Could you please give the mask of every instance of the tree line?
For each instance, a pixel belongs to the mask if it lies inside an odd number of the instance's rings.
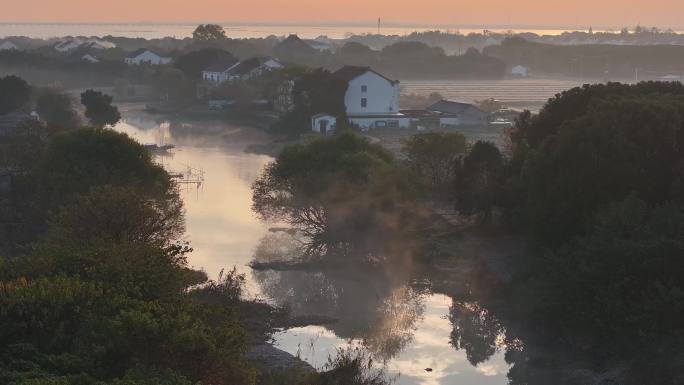
[[[245,357],[251,342],[267,340],[274,325],[285,313],[262,303],[245,301],[241,293],[244,277],[229,269],[211,281],[204,272],[189,268],[187,257],[193,248],[185,240],[184,206],[173,179],[140,143],[105,126],[113,124],[120,118],[111,97],[89,90],[80,95],[90,124],[83,126],[67,95],[32,87],[20,78],[8,77],[0,79],[0,110],[2,114],[21,113],[40,103],[46,111],[56,111],[53,119],[22,126],[0,137],[0,171],[9,171],[13,181],[9,189],[0,191],[0,222],[4,235],[0,259],[0,383],[15,385],[119,385],[276,384],[281,383],[331,385],[338,384],[383,385],[387,381],[383,371],[376,370],[362,351],[342,350],[330,360],[323,374],[297,370],[271,371]]]
[[[426,224],[435,222],[421,203],[443,200],[476,224],[494,225],[501,231],[518,234],[527,240],[527,252],[511,261],[512,281],[493,288],[501,300],[490,303],[489,315],[503,321],[513,347],[521,340],[528,348],[510,355],[514,367],[509,374],[514,383],[540,383],[569,374],[562,369],[581,366],[602,372],[619,368],[622,382],[633,384],[655,381],[664,384],[676,384],[681,377],[681,354],[675,348],[682,343],[684,312],[680,302],[684,286],[684,151],[684,86],[678,83],[644,82],[632,85],[614,83],[581,86],[556,95],[536,116],[524,111],[508,134],[508,147],[501,149],[488,142],[467,143],[459,133],[423,133],[406,140],[401,159],[353,134],[345,133],[286,149],[254,185],[254,209],[264,217],[284,220],[300,230],[323,257],[379,255],[390,260],[406,255],[396,250],[425,246],[404,242],[426,236]]]

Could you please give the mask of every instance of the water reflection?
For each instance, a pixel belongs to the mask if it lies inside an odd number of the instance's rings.
[[[259,284],[263,292],[277,304],[289,308],[293,316],[298,317],[314,316],[334,319],[326,328],[342,339],[358,339],[379,359],[389,360],[403,350],[413,339],[413,335],[424,312],[423,293],[400,283],[386,275],[366,269],[353,269],[345,270],[337,269],[333,271],[253,271],[254,278]]]
[[[271,157],[244,153],[247,146],[262,140],[259,135],[245,128],[224,123],[167,121],[123,106],[124,120],[116,129],[127,133],[143,143],[176,144],[172,157],[158,158],[170,171],[182,171],[187,165],[202,170],[206,179],[200,188],[187,188],[182,192],[185,204],[188,238],[195,251],[189,255],[190,263],[215,277],[221,269],[237,266],[238,271],[247,274],[248,293],[265,297],[278,304],[289,307],[298,316],[327,316],[337,321],[323,326],[306,326],[277,333],[274,337],[278,346],[285,351],[298,355],[320,368],[336,348],[349,345],[365,346],[380,359],[384,359],[391,374],[400,373],[397,384],[444,384],[505,385],[508,368],[502,352],[495,348],[492,357],[483,361],[491,352],[492,334],[478,316],[466,314],[450,296],[432,293],[423,285],[417,285],[412,279],[410,262],[396,263],[393,269],[367,268],[304,269],[297,271],[252,271],[248,266],[255,256],[262,262],[294,259],[301,254],[298,241],[285,233],[269,231],[269,226],[279,226],[260,222],[251,211],[251,185]],[[474,367],[468,360],[479,363]]]
[[[467,384],[505,384],[508,368],[500,348],[503,344],[503,329],[496,319],[475,303],[453,300],[449,296],[431,293],[429,285],[412,279],[413,273],[410,269],[366,265],[360,268],[336,265],[332,267],[320,264],[305,264],[272,270],[254,270],[252,276],[266,296],[272,299],[275,304],[289,308],[293,316],[301,318],[309,317],[335,320],[322,326],[311,326],[292,329],[275,335],[275,340],[279,347],[304,359],[316,367],[321,367],[329,355],[342,345],[362,346],[375,356],[375,360],[385,362],[390,374],[400,374],[397,384],[447,384],[456,382]],[[301,248],[294,235],[278,232],[262,238],[255,254],[255,262],[279,262],[298,259]]]
[[[203,269],[214,278],[221,269],[237,266],[239,272],[248,274],[250,270],[247,265],[252,257],[255,245],[268,231],[266,225],[256,219],[251,210],[251,184],[261,170],[272,158],[265,156],[245,153],[244,148],[258,139],[242,135],[233,135],[230,140],[219,128],[212,129],[217,133],[192,135],[181,131],[193,129],[182,122],[169,122],[128,107],[123,107],[124,120],[114,128],[125,133],[143,143],[176,145],[172,157],[156,157],[169,172],[182,172],[189,166],[202,171],[205,175],[202,186],[184,186],[181,191],[185,203],[187,236],[194,250],[189,256],[189,262],[194,267]],[[252,295],[260,294],[259,289],[252,280],[247,280],[247,291]],[[229,127],[225,131],[240,132],[240,127]]]
[[[453,326],[450,338],[450,344],[455,348],[465,350],[468,361],[473,365],[478,365],[485,362],[495,354],[503,344],[504,334],[504,329],[497,319],[491,315],[487,309],[483,308],[478,303],[458,301],[454,300],[449,310],[449,319]]]

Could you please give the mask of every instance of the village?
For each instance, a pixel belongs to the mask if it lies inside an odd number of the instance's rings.
[[[272,56],[251,56],[241,60],[228,51],[215,48],[202,48],[174,57],[162,55],[156,49],[140,48],[124,53],[114,43],[100,39],[73,38],[59,41],[53,45],[49,54],[66,61],[70,67],[80,65],[91,71],[116,66],[117,55],[125,67],[121,71],[129,77],[143,81],[128,81],[121,85],[92,88],[111,95],[119,102],[145,102],[149,112],[190,116],[197,118],[235,119],[236,114],[243,120],[247,116],[252,124],[266,128],[277,136],[301,135],[307,131],[311,134],[328,135],[347,128],[385,139],[388,147],[397,147],[396,139],[419,131],[456,129],[465,127],[500,130],[509,126],[517,112],[494,100],[481,101],[486,105],[476,105],[473,100],[447,100],[439,94],[424,96],[403,94],[401,82],[391,78],[370,66],[339,64],[331,70],[321,70],[325,77],[308,81],[308,88],[297,83],[316,69]],[[330,46],[303,40],[292,34],[274,47],[273,51],[291,58],[294,52],[306,52],[324,50]],[[331,97],[340,99],[327,105],[309,101],[309,95],[324,89],[326,79],[333,79],[344,91]],[[24,119],[39,119],[35,110],[0,116],[0,130],[8,131]],[[9,40],[0,43],[0,53],[17,55],[26,51]],[[517,65],[510,68],[510,78],[528,77],[528,68]],[[188,61],[193,72],[185,71]],[[43,47],[37,51],[44,52],[49,48]]]

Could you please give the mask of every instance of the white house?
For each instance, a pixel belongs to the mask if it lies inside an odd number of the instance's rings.
[[[54,46],[54,49],[59,52],[67,52],[75,49],[79,47],[83,44],[83,41],[79,39],[68,39],[70,40],[65,40],[58,43]]]
[[[260,77],[265,73],[279,69],[285,66],[276,59],[268,57],[263,58],[255,57],[246,60],[239,63],[228,71],[228,80],[233,81],[244,81]]]
[[[100,50],[104,50],[109,49],[116,48],[116,44],[113,43],[108,41],[100,40],[92,40],[87,43],[88,48],[90,48]]]
[[[312,131],[320,133],[324,135],[334,132],[336,128],[336,118],[329,114],[325,113],[321,113],[316,115],[312,116],[311,121]]]
[[[419,127],[423,125],[431,127],[442,127],[466,125],[484,125],[488,123],[488,114],[471,104],[442,100],[423,110],[412,110],[400,111],[399,101],[400,95],[399,81],[390,79],[368,67],[345,66],[332,75],[347,82],[347,88],[344,99],[348,119],[351,124],[365,131],[372,128],[402,128]],[[336,119],[327,112],[323,111],[311,117],[311,129],[315,132],[328,132],[336,127]]]
[[[377,127],[395,127],[408,128],[410,124],[410,118],[399,111],[400,87],[399,81],[390,79],[368,67],[345,66],[332,74],[348,83],[348,85],[344,100],[347,115],[350,122],[364,130]]]
[[[86,54],[81,57],[81,60],[86,61],[92,63],[99,63],[100,61],[98,58],[90,54]]]
[[[171,62],[171,58],[167,57],[163,57],[153,52],[148,49],[144,48],[137,50],[127,56],[124,60],[126,64],[131,65],[142,65],[140,64],[160,65],[167,64]]]
[[[276,59],[268,57],[263,58],[259,57],[256,57],[240,62],[233,60],[225,60],[215,64],[203,71],[203,79],[212,83],[219,84],[228,81],[243,81],[256,78],[267,72],[273,71],[284,67],[285,66]]]
[[[19,48],[17,45],[12,42],[8,40],[7,40],[0,43],[0,51],[9,50],[18,50]]]
[[[521,65],[517,65],[513,67],[512,66],[511,73],[512,75],[522,77],[527,77],[529,73],[529,68]]]
[[[202,76],[205,81],[217,84],[223,83],[229,79],[229,71],[240,63],[234,59],[226,59],[218,62],[214,64],[206,69],[202,71]]]

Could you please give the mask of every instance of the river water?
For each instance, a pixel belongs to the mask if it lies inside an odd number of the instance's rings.
[[[182,194],[186,206],[187,238],[195,249],[188,258],[191,266],[205,270],[211,277],[216,277],[222,269],[230,269],[234,266],[246,276],[247,296],[289,307],[293,315],[313,315],[330,317],[338,321],[325,326],[307,326],[279,332],[274,335],[274,345],[305,360],[320,369],[336,349],[351,346],[362,346],[372,352],[378,361],[385,362],[388,374],[396,377],[397,385],[428,384],[504,385],[509,367],[499,350],[477,366],[470,365],[466,349],[456,350],[450,342],[456,326],[452,319],[459,316],[452,307],[452,298],[410,285],[408,279],[392,274],[365,271],[333,272],[296,272],[252,271],[247,264],[268,248],[285,248],[278,235],[268,230],[271,225],[258,220],[251,210],[251,185],[272,157],[246,153],[244,147],[264,140],[255,130],[223,123],[167,121],[124,106],[122,110],[124,119],[114,128],[128,134],[142,143],[176,144],[171,156],[156,157],[169,171],[203,178],[203,184],[181,184]]]
[[[502,102],[509,107],[519,110],[527,109],[536,112],[551,98],[563,91],[589,83],[596,83],[601,81],[596,79],[588,79],[584,80],[576,79],[530,78],[522,78],[518,79],[486,80],[401,80],[402,93],[427,96],[435,92],[439,93],[446,99],[468,103],[493,98]]]

